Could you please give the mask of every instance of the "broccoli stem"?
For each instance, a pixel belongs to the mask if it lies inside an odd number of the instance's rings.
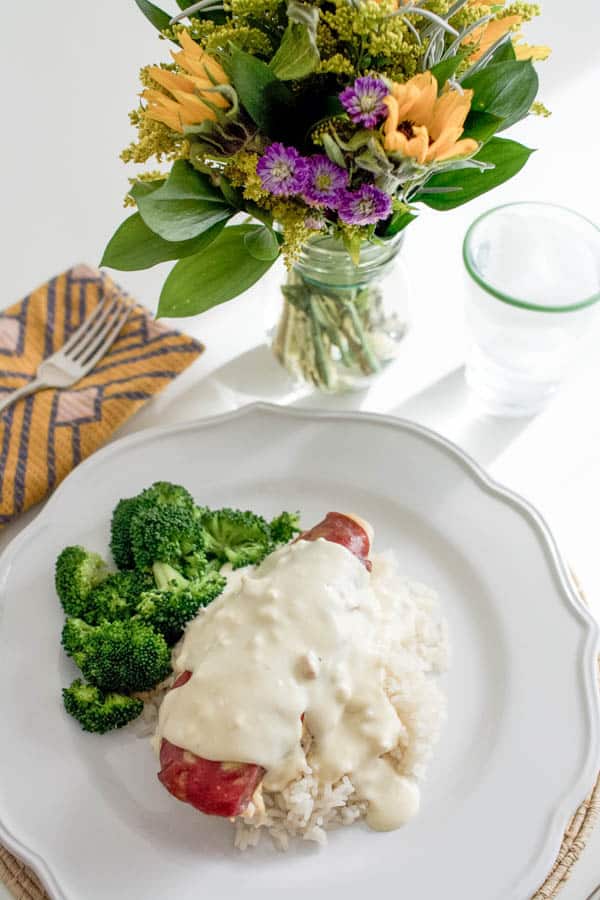
[[[178,571],[169,564],[161,562],[155,562],[152,567],[155,582],[158,589],[165,591],[174,588],[183,588],[190,582]]]

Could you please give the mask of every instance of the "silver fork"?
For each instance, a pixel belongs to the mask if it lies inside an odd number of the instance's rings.
[[[95,367],[98,361],[104,356],[115,340],[133,308],[132,304],[124,302],[118,297],[113,295],[102,299],[90,316],[86,319],[59,350],[42,361],[37,370],[35,379],[23,387],[13,391],[0,401],[0,412],[18,399],[45,388],[66,388],[76,383]]]

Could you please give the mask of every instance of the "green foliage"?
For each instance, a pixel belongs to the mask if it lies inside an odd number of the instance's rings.
[[[504,130],[527,115],[537,93],[539,83],[537,74],[530,60],[515,61],[510,60],[489,65],[463,80],[462,85],[465,89],[472,89],[474,93],[471,107],[474,112],[483,112],[503,119],[500,130]]]
[[[493,53],[488,61],[488,65],[503,62],[516,60],[516,55],[512,41],[509,37],[500,44]]]
[[[209,9],[207,10],[199,9],[189,17],[193,27],[195,19],[210,19],[217,24],[221,24],[227,21],[227,15],[223,9]],[[179,9],[186,9],[192,5],[193,0],[176,0]]]
[[[274,73],[282,81],[303,79],[316,70],[320,60],[320,56],[316,42],[315,33],[304,23],[290,22],[285,30],[280,46],[268,65]]]
[[[227,15],[222,9],[209,9],[208,11],[202,10],[197,10],[191,17],[190,21],[193,23],[195,19],[209,19],[216,24],[221,24],[227,21]],[[177,4],[181,10],[187,9],[191,4],[190,0],[176,0]]]
[[[130,191],[130,195],[133,199],[143,197],[156,191],[166,183],[166,178],[157,178],[150,180],[132,180]]]
[[[139,9],[155,28],[161,32],[169,28],[171,16],[155,5],[148,0],[134,0]]]
[[[114,691],[125,693],[152,689],[171,672],[169,649],[163,637],[146,624],[135,619],[125,621],[105,622],[91,628],[86,632],[79,630],[80,648],[70,654],[88,682],[103,691]],[[73,640],[70,633],[63,635],[63,643]]]
[[[201,518],[206,554],[222,563],[229,563],[235,568],[260,562],[272,549],[271,531],[265,519],[251,512],[227,508],[219,510],[209,510]]]
[[[367,231],[343,224],[334,208],[320,210],[323,232],[343,242],[354,262],[358,260],[363,239],[397,236],[413,219],[416,211],[408,206],[416,199],[438,209],[450,209],[499,184],[518,171],[529,151],[513,143],[493,144],[494,136],[531,112],[539,81],[530,61],[517,60],[513,44],[515,30],[499,39],[476,60],[472,59],[481,43],[480,23],[516,15],[525,23],[540,12],[536,4],[516,2],[485,7],[446,0],[431,0],[408,13],[396,0],[233,0],[213,11],[208,0],[201,10],[188,16],[188,32],[195,41],[222,64],[232,84],[225,90],[232,104],[228,111],[178,134],[150,118],[143,106],[132,115],[141,132],[139,146],[126,155],[133,160],[150,153],[177,160],[168,182],[157,188],[136,186],[131,190],[140,212],[123,223],[107,247],[103,263],[126,269],[147,267],[166,260],[178,260],[164,286],[159,303],[159,316],[194,316],[238,295],[259,279],[282,251],[290,264],[313,233],[305,224],[312,208],[301,194],[279,199],[264,189],[255,167],[267,144],[278,140],[307,156],[322,151],[348,172],[350,190],[372,182],[392,195],[394,213]],[[352,145],[361,130],[340,106],[339,92],[363,74],[403,83],[429,69],[438,81],[439,93],[462,86],[474,92],[472,108],[465,123],[464,136],[482,145],[480,161],[490,161],[495,168],[482,171],[468,159],[458,158],[422,163],[386,149],[380,127],[372,129],[370,144]],[[223,227],[235,213],[245,211],[264,225]],[[152,16],[160,26],[168,15],[150,4]],[[163,32],[176,40],[181,25]],[[146,87],[151,83],[147,69],[141,79]],[[188,0],[176,0],[184,10]]]
[[[319,28],[319,47],[323,63],[321,71],[337,71],[346,75],[346,81],[370,72],[382,74],[397,81],[406,81],[420,70],[423,53],[428,44],[411,30],[404,16],[398,13],[398,4],[392,0],[350,3],[345,0],[331,0],[320,5],[321,13]],[[411,19],[417,28],[424,20]]]
[[[280,250],[280,246],[275,232],[269,227],[263,226],[255,231],[249,232],[245,235],[244,240],[245,247],[254,258],[261,261],[273,261],[278,257]]]
[[[152,231],[145,223],[139,213],[135,213],[121,224],[109,242],[104,252],[100,265],[123,271],[131,271],[149,268],[162,262],[184,258],[205,248],[218,236],[225,224],[225,220],[218,222],[195,238],[185,241],[167,241]]]
[[[239,295],[259,280],[272,264],[273,260],[261,260],[252,255],[245,243],[246,236],[263,227],[254,225],[240,225],[225,228],[219,237],[206,250],[178,262],[169,275],[162,289],[157,315],[177,317],[195,315]]]
[[[104,694],[97,688],[77,679],[67,688],[63,689],[63,701],[67,713],[76,719],[84,730],[88,732],[101,734],[124,726],[140,715],[143,709],[143,702],[138,699],[115,693]]]
[[[325,132],[319,137],[326,154],[331,161],[342,168],[347,169],[347,164],[344,155],[339,145],[329,133]]]
[[[401,208],[393,213],[383,232],[382,236],[388,238],[392,237],[404,230],[411,222],[417,218],[417,215],[407,210],[405,205],[403,203]]]
[[[94,588],[108,576],[108,571],[105,563],[99,554],[88,551],[78,545],[67,547],[61,552],[57,560],[55,570],[55,587],[63,608],[67,615],[80,617],[84,618],[89,605],[89,598]]]
[[[494,168],[482,171],[475,169],[461,169],[439,174],[431,178],[426,185],[426,191],[432,189],[444,191],[439,193],[422,193],[415,196],[413,200],[422,202],[435,210],[449,210],[461,205],[497,186],[517,174],[525,164],[533,151],[515,141],[494,137],[477,153],[474,159],[493,164]]]
[[[466,120],[462,138],[471,138],[480,142],[486,142],[500,129],[504,120],[499,117],[486,112],[471,111]]]
[[[217,224],[231,217],[234,211],[226,204],[222,192],[213,186],[208,176],[199,173],[186,161],[178,160],[173,166],[166,182],[159,188],[149,193],[141,193],[135,185],[131,192],[137,203],[139,212],[146,226],[167,241],[186,241],[196,238]]]
[[[293,104],[293,96],[287,86],[279,79],[268,65],[255,57],[233,46],[230,55],[224,64],[244,108],[259,128],[266,134],[277,137],[282,128]]]
[[[233,209],[238,210],[242,208],[244,203],[244,200],[242,191],[234,187],[228,179],[224,175],[220,175],[219,180],[219,187],[226,201]]]
[[[468,53],[467,51],[459,51],[458,53],[432,66],[430,70],[438,82],[438,90],[441,92],[447,80],[453,76],[457,71],[459,67],[466,57]]]

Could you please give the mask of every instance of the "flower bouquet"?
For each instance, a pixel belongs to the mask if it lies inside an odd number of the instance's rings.
[[[422,205],[441,211],[459,206],[509,179],[523,167],[532,150],[497,134],[543,105],[534,103],[539,83],[532,61],[546,57],[548,49],[522,43],[520,27],[540,10],[525,2],[487,4],[479,0],[201,0],[171,16],[147,0],[135,2],[172,48],[171,61],[143,68],[141,104],[130,116],[139,136],[122,154],[127,163],[167,162],[169,170],[150,170],[133,179],[125,202],[138,208],[117,230],[105,250],[102,264],[124,270],[145,268],[167,260],[178,260],[161,289],[159,316],[185,316],[199,313],[239,295],[263,276],[281,254],[288,268],[283,312],[273,338],[274,352],[289,371],[328,391],[361,383],[393,356],[404,325],[397,314],[390,313],[379,285],[401,245],[404,229],[415,219]]]

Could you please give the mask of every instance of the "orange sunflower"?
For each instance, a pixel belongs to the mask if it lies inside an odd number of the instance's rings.
[[[224,109],[229,107],[229,101],[214,86],[228,84],[229,80],[221,66],[196,43],[187,32],[182,31],[179,37],[182,51],[172,53],[173,59],[185,73],[178,73],[155,66],[148,70],[153,80],[168,91],[170,96],[156,89],[146,89],[141,96],[147,101],[146,115],[152,119],[163,123],[179,133],[183,133],[185,126],[199,124],[206,120],[215,120],[217,116],[212,106]]]
[[[384,99],[389,111],[383,127],[385,149],[390,152],[396,152],[415,159],[421,164],[471,155],[479,148],[478,142],[470,138],[460,139],[464,129],[464,122],[470,110],[473,92],[469,90],[462,91],[445,90],[439,98],[437,79],[429,71],[415,76],[404,84],[392,83],[391,93]]]

